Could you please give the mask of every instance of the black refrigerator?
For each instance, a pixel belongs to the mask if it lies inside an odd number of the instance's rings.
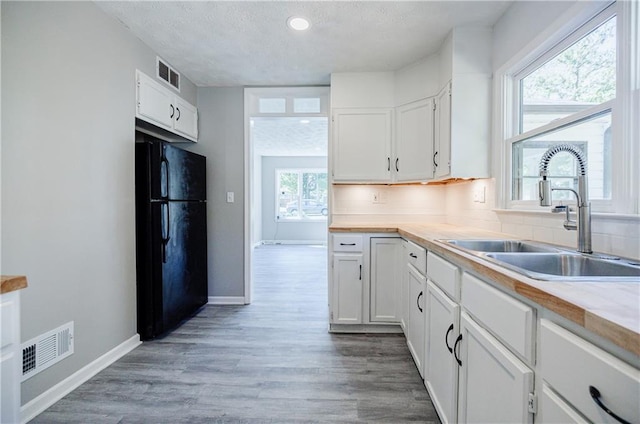
[[[206,158],[179,148],[149,135],[137,132],[135,150],[136,230],[137,312],[137,328],[141,338],[147,340],[163,335],[189,317],[208,301],[207,273],[206,184]]]

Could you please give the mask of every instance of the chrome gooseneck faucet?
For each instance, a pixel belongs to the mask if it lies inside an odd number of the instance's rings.
[[[578,242],[577,251],[583,253],[592,253],[591,232],[591,224],[590,203],[588,199],[587,172],[587,168],[586,159],[583,151],[574,145],[568,144],[558,144],[548,149],[543,155],[540,162],[539,169],[540,175],[542,179],[539,183],[539,197],[541,206],[552,206],[552,191],[557,191],[564,190],[573,192],[577,199],[577,222],[570,219],[569,210],[568,205],[566,208],[566,218],[564,226],[567,230],[578,230]],[[578,191],[568,188],[551,188],[550,180],[547,180],[548,173],[547,168],[552,157],[562,151],[571,153],[577,158],[580,170],[580,174],[578,177]]]

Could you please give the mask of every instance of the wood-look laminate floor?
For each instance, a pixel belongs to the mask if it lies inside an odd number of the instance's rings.
[[[254,287],[253,304],[246,306],[206,306],[195,316],[163,339],[146,342],[97,375],[34,419],[32,423],[372,423],[439,422],[402,335],[333,335],[328,333],[326,248],[310,246],[263,246],[256,249],[254,255]]]

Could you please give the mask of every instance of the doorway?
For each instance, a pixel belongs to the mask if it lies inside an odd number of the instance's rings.
[[[329,209],[328,198],[328,117],[329,87],[269,87],[269,88],[245,88],[245,219],[245,304],[251,303],[253,295],[254,250],[260,246],[275,245],[326,245]]]

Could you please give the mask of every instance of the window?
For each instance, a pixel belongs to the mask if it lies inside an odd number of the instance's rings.
[[[308,169],[280,169],[276,171],[276,220],[325,220],[328,213],[328,182],[326,170]]]
[[[550,147],[562,143],[574,144],[584,152],[587,160],[589,195],[594,211],[615,212],[637,212],[639,199],[625,200],[623,193],[633,191],[632,171],[638,164],[638,158],[629,152],[637,151],[638,140],[628,135],[633,133],[632,114],[624,112],[623,106],[631,105],[636,82],[629,71],[638,42],[630,40],[633,26],[637,21],[638,11],[621,2],[611,4],[606,9],[586,17],[588,6],[577,5],[584,8],[582,24],[556,30],[556,43],[541,39],[537,40],[546,49],[521,52],[519,62],[513,61],[496,74],[501,77],[504,99],[512,99],[503,104],[504,152],[505,175],[503,196],[505,207],[530,209],[538,207],[539,162],[542,156]],[[577,189],[578,166],[572,155],[563,152],[554,156],[549,164],[549,177],[553,186]],[[570,192],[558,191],[553,193],[554,201],[576,202]]]

